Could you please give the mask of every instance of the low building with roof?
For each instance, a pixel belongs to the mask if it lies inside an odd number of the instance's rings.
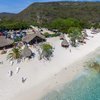
[[[23,36],[22,41],[25,43],[29,43],[27,44],[33,45],[34,43],[38,43],[46,41],[45,36],[44,36],[40,34],[34,33],[36,34],[27,34],[24,38]]]
[[[13,46],[13,43],[14,41],[10,39],[5,37],[6,36],[0,36],[0,49],[7,48],[9,48]]]

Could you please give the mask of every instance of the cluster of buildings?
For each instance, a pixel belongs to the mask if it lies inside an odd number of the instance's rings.
[[[53,34],[58,32],[58,30],[51,31],[45,28],[41,28],[35,27],[31,25],[30,27],[32,28],[25,30],[11,31],[6,31],[0,32],[0,49],[13,47],[13,44],[16,43],[16,44],[20,41],[24,43],[25,44],[33,45],[33,44],[46,41],[46,39],[44,35],[43,34],[47,32],[50,34]],[[60,34],[60,39],[63,40],[61,44],[63,47],[69,47],[69,45],[68,41],[64,38],[64,34],[63,33],[61,34],[60,32],[61,36]],[[84,30],[82,31],[83,35],[84,36],[80,37],[79,42],[80,42],[84,43],[84,39],[88,36],[86,32],[86,30]],[[92,30],[92,34],[94,34],[100,32],[100,29],[97,30],[93,29]]]
[[[31,29],[32,30],[28,30],[16,31],[8,31],[0,32],[0,49],[13,47],[13,44],[16,43],[16,45],[18,41],[20,41],[27,44],[33,45],[35,43],[42,42],[46,40],[45,37],[46,36],[44,36],[39,32],[41,31],[34,31]]]

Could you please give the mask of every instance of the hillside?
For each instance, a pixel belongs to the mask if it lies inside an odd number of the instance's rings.
[[[47,2],[45,3],[34,3],[32,4],[27,8],[22,11],[14,17],[14,19],[28,21],[33,22],[31,21],[35,21],[39,23],[43,23],[50,22],[55,19],[58,18],[66,18],[70,17],[79,19],[85,21],[93,22],[97,22],[100,21],[100,3],[98,2]]]
[[[2,19],[11,20],[8,22],[17,21],[15,22],[20,21],[18,22],[23,21],[30,23],[37,23],[41,25],[44,25],[49,23],[54,20],[58,18],[73,18],[78,19],[84,22],[89,23],[87,22],[92,23],[90,22],[95,23],[93,22],[97,23],[100,22],[100,2],[44,2],[40,3],[34,3],[32,4],[28,7],[19,13],[18,14],[8,13],[0,13],[0,20]],[[4,21],[5,23],[5,20]]]
[[[3,18],[10,19],[12,18],[10,17],[12,17],[17,14],[12,13],[9,13],[3,12],[4,13],[0,13],[0,19],[5,19]]]

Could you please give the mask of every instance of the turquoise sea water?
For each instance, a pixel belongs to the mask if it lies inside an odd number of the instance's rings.
[[[51,92],[42,99],[43,100],[100,100],[100,73],[92,72],[94,71],[89,71],[88,74],[84,74],[78,77],[69,84],[67,84],[61,88],[53,91]],[[97,61],[100,61],[100,58],[97,58]]]

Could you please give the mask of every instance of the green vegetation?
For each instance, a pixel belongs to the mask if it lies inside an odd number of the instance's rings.
[[[46,43],[44,45],[43,43],[41,47],[42,51],[41,58],[47,58],[45,59],[49,60],[53,53],[53,48],[50,44]]]
[[[30,24],[36,25],[49,28],[56,28],[63,32],[67,33],[67,32],[71,25],[71,27],[75,27],[88,28],[92,26],[95,27],[100,27],[100,3],[96,2],[63,2],[50,2],[46,3],[34,3],[30,5],[30,6],[19,13],[17,14],[0,14],[0,18],[5,22],[3,24],[0,20],[0,29],[20,29],[27,28],[27,23]],[[24,26],[23,24],[24,22]],[[70,18],[72,19],[69,19]],[[74,19],[76,20],[73,20]],[[7,22],[8,21],[10,22]]]
[[[10,21],[3,20],[5,21],[1,21],[0,24],[0,28],[1,32],[3,30],[14,30],[23,29],[27,29],[29,26],[29,24],[25,22],[21,21],[20,22],[16,21],[14,21],[8,20]]]
[[[91,26],[92,27],[96,29],[96,28],[100,28],[100,23],[92,23]]]
[[[76,40],[78,40],[82,35],[81,29],[77,27],[70,27],[68,31],[68,36],[70,37],[72,44],[72,46],[76,46]]]
[[[62,32],[67,33],[70,27],[77,27],[81,28],[82,27],[81,23],[82,24],[79,20],[72,18],[69,18],[65,19],[57,19],[51,22],[51,24],[49,24],[49,27],[55,29],[57,29]]]
[[[50,34],[47,32],[43,34],[45,35],[44,36],[48,38],[51,37],[55,37],[61,35],[58,33]]]
[[[17,60],[21,58],[21,52],[20,48],[13,48],[9,54],[8,53],[7,59],[10,60]]]
[[[90,22],[88,23],[100,22],[99,15],[100,17],[99,13],[100,15],[100,3],[92,2],[94,3],[90,2],[81,2],[83,3],[79,2],[50,2],[46,3],[34,3],[32,4],[27,8],[13,17],[13,19],[21,20],[30,22],[35,21],[39,24],[45,25],[43,24],[47,23],[49,24],[50,22],[59,18],[65,19],[68,18],[74,18],[82,21],[87,23]]]

